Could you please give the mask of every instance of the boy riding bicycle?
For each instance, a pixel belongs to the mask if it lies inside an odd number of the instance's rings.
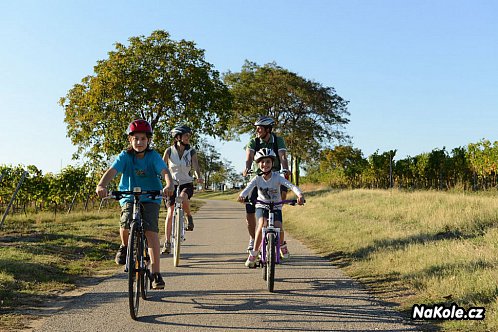
[[[264,148],[257,151],[254,157],[262,173],[254,177],[243,191],[239,194],[238,201],[243,202],[251,193],[254,188],[257,188],[257,199],[261,201],[270,202],[277,202],[281,200],[280,186],[282,185],[290,189],[296,194],[299,206],[304,203],[304,198],[303,194],[299,188],[280,175],[280,173],[272,170],[272,168],[276,155],[272,149]],[[262,239],[262,230],[267,222],[268,216],[268,211],[260,204],[256,204],[256,217],[259,221],[255,236],[255,242],[254,249],[250,251],[249,256],[244,265],[251,268],[256,267],[258,254]],[[282,228],[282,219],[281,206],[277,206],[275,213],[275,227]],[[284,234],[283,229],[281,229],[280,244],[283,245],[284,241]]]
[[[162,190],[161,176],[167,183],[162,195],[168,197],[173,191],[173,185],[172,178],[167,166],[158,153],[150,148],[150,144],[152,136],[152,128],[147,121],[139,119],[129,123],[127,131],[130,148],[120,153],[109,169],[105,172],[96,188],[96,192],[101,199],[108,195],[107,186],[118,173],[122,174],[119,185],[119,191],[131,191],[135,187],[140,187],[144,190]],[[161,199],[152,199],[142,195],[140,200],[143,207],[142,212],[143,224],[151,258],[151,268],[153,280],[152,289],[163,289],[165,285],[160,272],[160,246],[158,234],[159,230],[158,223]],[[122,265],[126,264],[127,246],[130,226],[133,216],[133,197],[125,197],[120,200],[121,209],[120,230],[121,245],[116,255],[115,260],[117,264]]]

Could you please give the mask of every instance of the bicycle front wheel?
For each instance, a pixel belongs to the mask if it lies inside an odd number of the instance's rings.
[[[140,274],[140,284],[141,296],[144,301],[145,299],[146,301],[150,283],[150,272],[149,267],[150,257],[148,253],[148,247],[147,240],[145,236],[143,236],[143,238],[141,242],[141,247],[140,251],[143,253],[142,256],[142,266]]]
[[[128,286],[129,304],[130,314],[132,319],[136,320],[138,315],[140,295],[141,291],[140,272],[140,243],[139,236],[136,223],[132,223],[129,234],[128,245]]]
[[[275,234],[269,233],[267,236],[267,244],[266,257],[267,255],[266,264],[266,277],[267,287],[269,292],[273,292],[274,288],[275,269],[276,259],[276,239]]]
[[[182,229],[184,226],[184,213],[182,209],[177,209],[175,214],[174,217],[175,218],[174,223],[174,243],[173,258],[173,262],[175,267],[179,266],[180,260],[180,251],[181,245]]]

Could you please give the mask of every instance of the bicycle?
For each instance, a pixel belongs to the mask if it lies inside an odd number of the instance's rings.
[[[177,186],[174,208],[174,212],[172,220],[171,237],[171,242],[173,253],[173,266],[178,267],[180,263],[180,252],[181,244],[185,239],[185,215],[182,204],[183,202],[180,198],[179,182],[175,180],[175,186]]]
[[[138,315],[140,298],[147,300],[148,289],[152,287],[152,276],[149,268],[150,258],[148,250],[148,246],[144,228],[142,223],[140,197],[142,195],[146,195],[150,198],[155,199],[162,195],[161,190],[143,190],[139,187],[135,187],[132,191],[111,191],[109,198],[119,200],[125,196],[133,195],[133,218],[130,224],[126,262],[124,271],[128,273],[128,293],[130,314],[133,320],[137,320]]]
[[[293,206],[297,204],[297,200],[283,200],[279,202],[267,202],[255,199],[253,204],[259,204],[263,205],[265,209],[269,211],[268,222],[267,227],[263,227],[262,236],[262,242],[261,246],[262,250],[260,260],[260,265],[263,269],[263,279],[266,281],[268,292],[274,292],[275,269],[275,265],[280,263],[280,228],[275,227],[274,213],[277,206],[288,204]]]
[[[244,178],[245,179],[247,183],[248,182],[251,176],[257,173],[253,169],[248,169]],[[254,188],[255,193],[252,193],[256,196],[248,197],[245,199],[245,203],[250,203],[254,205],[254,199],[256,199],[257,189],[258,188]],[[254,239],[251,238],[250,244],[249,245],[246,250],[247,254],[248,253],[253,249],[254,242],[253,244]],[[282,176],[285,177],[285,173],[286,175],[288,171],[287,169],[283,169],[277,172]]]

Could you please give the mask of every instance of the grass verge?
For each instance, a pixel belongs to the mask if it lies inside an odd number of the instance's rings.
[[[498,259],[496,253],[498,246],[498,200],[488,195],[466,195],[455,193],[431,192],[417,192],[411,193],[395,191],[365,190],[344,191],[314,190],[307,193],[307,204],[305,208],[286,207],[285,220],[286,230],[343,269],[350,275],[368,286],[376,296],[395,305],[408,315],[413,304],[442,304],[448,306],[454,303],[466,309],[475,306],[486,307],[486,318],[482,321],[435,321],[437,328],[447,331],[498,331]]]
[[[36,309],[43,306],[48,301],[57,298],[61,293],[72,290],[87,283],[96,277],[108,276],[117,272],[118,268],[114,262],[114,256],[119,246],[119,220],[120,210],[116,202],[110,208],[99,212],[76,212],[68,215],[60,214],[55,217],[52,213],[44,213],[9,216],[0,232],[0,331],[11,331],[22,330],[30,326],[30,320],[37,318]],[[161,240],[163,237],[166,210],[162,207],[159,222]],[[191,207],[194,212],[204,203],[200,201],[193,201]]]

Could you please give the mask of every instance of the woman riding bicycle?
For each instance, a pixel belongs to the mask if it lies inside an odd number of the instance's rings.
[[[165,233],[166,237],[164,245],[161,252],[169,254],[171,250],[171,245],[170,241],[171,234],[172,220],[174,212],[175,199],[177,190],[180,190],[180,197],[183,203],[182,206],[184,211],[187,216],[187,230],[191,232],[194,228],[193,219],[190,208],[190,199],[193,195],[194,189],[193,178],[191,174],[192,167],[194,169],[198,184],[203,182],[201,175],[196,152],[190,145],[190,139],[192,132],[190,128],[182,125],[174,128],[170,133],[174,139],[174,143],[171,147],[167,148],[163,156],[164,162],[168,165],[175,183],[175,190],[173,194],[167,198],[167,203],[168,211],[165,226]]]
[[[250,195],[253,189],[257,187],[258,195],[257,200],[268,202],[279,202],[281,198],[280,186],[282,185],[290,189],[296,194],[297,198],[298,204],[302,205],[304,202],[304,198],[303,194],[299,188],[280,175],[280,173],[272,170],[273,165],[276,155],[272,149],[264,148],[256,152],[255,159],[262,174],[254,177],[243,191],[239,194],[238,201],[243,203],[246,197]],[[263,205],[256,203],[256,217],[259,221],[255,236],[255,245],[253,250],[250,250],[249,256],[245,263],[246,266],[251,268],[256,267],[259,248],[261,244],[262,230],[266,223],[268,218],[268,212]],[[275,213],[275,227],[282,228],[282,222],[281,206],[276,206],[277,210]],[[284,243],[284,233],[281,229],[280,244]]]
[[[130,145],[128,149],[120,153],[109,169],[105,173],[97,186],[96,191],[99,197],[103,198],[108,195],[107,186],[118,173],[122,174],[119,186],[119,191],[131,191],[135,187],[140,187],[144,190],[162,190],[162,185],[159,175],[167,183],[162,195],[169,196],[173,191],[173,181],[167,166],[156,151],[150,148],[151,139],[153,134],[151,125],[145,120],[139,119],[130,123],[127,130],[128,138]],[[152,289],[163,289],[165,285],[160,272],[160,244],[158,234],[159,230],[158,223],[161,199],[156,200],[143,196],[140,200],[143,207],[143,223],[151,257],[151,269],[153,278]],[[120,200],[121,210],[120,231],[121,245],[115,257],[116,263],[122,265],[126,264],[127,246],[130,226],[133,216],[133,197],[125,197]]]

